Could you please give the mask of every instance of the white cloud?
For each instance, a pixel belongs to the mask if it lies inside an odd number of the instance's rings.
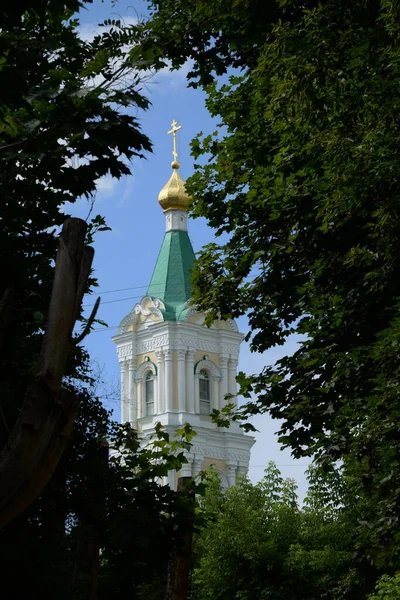
[[[97,192],[102,195],[107,196],[113,195],[117,186],[118,182],[114,177],[113,179],[110,175],[106,175],[96,180],[95,183]]]
[[[166,67],[157,72],[151,71],[144,71],[140,72],[140,80],[148,86],[148,90],[164,94],[187,86],[187,75],[193,66],[193,60],[188,60],[180,69],[172,70],[169,60]],[[96,22],[83,24],[78,29],[79,36],[83,41],[92,42],[95,36],[111,29],[111,27],[101,27]],[[128,16],[119,18],[124,26],[136,25],[139,21],[136,17]],[[97,76],[89,80],[89,88],[96,87],[104,82],[102,76]],[[120,59],[115,62],[114,66],[117,70],[122,61]],[[132,48],[129,46],[125,46],[121,49],[126,53]],[[132,73],[134,76],[135,72],[132,68]]]
[[[131,175],[124,178],[124,188],[122,192],[116,205],[119,208],[123,207],[133,198],[134,182],[134,177]]]
[[[171,90],[176,90],[183,87],[187,87],[187,76],[193,65],[193,61],[189,60],[178,70],[171,70],[170,62],[166,67],[155,73],[147,83],[152,85],[151,90],[159,92],[163,94],[171,92]]]

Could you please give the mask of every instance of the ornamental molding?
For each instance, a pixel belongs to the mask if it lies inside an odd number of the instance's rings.
[[[249,461],[250,455],[250,451],[242,451],[228,450],[226,454],[227,454],[227,459],[230,460],[234,460],[236,461],[248,463]]]
[[[202,350],[215,353],[219,353],[220,351],[220,346],[218,342],[214,342],[206,340],[200,338],[198,341],[197,348],[198,350]]]
[[[135,328],[137,324],[146,320],[149,316],[153,316],[155,320],[164,321],[163,313],[160,311],[165,310],[165,306],[161,300],[152,298],[148,296],[144,296],[139,303],[135,304],[132,310],[120,323],[118,331],[119,334],[127,332],[129,327]]]
[[[148,296],[146,296],[141,299],[140,303],[138,303],[134,306],[133,311],[136,315],[141,315],[146,317],[152,315],[150,314],[160,317],[160,320],[164,320],[161,311],[161,310],[165,310],[165,306],[163,302],[157,298],[153,299]]]
[[[164,335],[157,336],[150,339],[137,344],[136,351],[138,355],[148,352],[154,351],[168,345],[170,340],[169,334],[162,334]]]
[[[226,460],[226,457],[227,458],[225,449],[223,448],[212,446],[207,446],[205,454],[205,457],[209,458],[213,458],[221,460]]]
[[[126,345],[117,347],[117,352],[119,363],[124,362],[129,360],[132,359],[133,355],[133,351],[132,344],[128,344]]]
[[[211,372],[212,377],[215,378],[221,378],[221,374],[219,368],[211,361],[207,359],[203,359],[199,361],[198,361],[195,366],[195,374],[199,374],[201,369],[205,369]]]
[[[189,319],[189,317],[196,316],[202,317],[205,318],[206,313],[199,311],[194,305],[187,310],[185,317],[185,321]],[[234,332],[238,332],[238,328],[236,322],[232,319],[228,319],[224,321],[220,320],[222,322],[226,322],[230,330]],[[190,305],[191,300],[187,303]]]
[[[140,364],[141,365],[137,368],[135,380],[141,380],[143,377],[146,371],[150,370],[153,374],[155,376],[157,376],[157,369],[155,365],[150,361],[145,361]]]
[[[206,450],[206,446],[205,444],[195,443],[193,445],[192,443],[191,451],[196,455],[200,455],[203,457],[204,457]],[[196,459],[197,458],[193,459],[196,460]]]
[[[197,349],[198,347],[199,341],[197,336],[181,335],[179,337],[178,343],[179,345],[188,347],[193,349]]]
[[[235,332],[239,332],[238,327],[236,323],[233,319],[228,319],[226,322],[228,325],[231,331]]]
[[[221,354],[228,356],[230,355],[232,358],[237,359],[239,358],[239,345],[235,344],[231,344],[223,343],[221,345]]]
[[[232,450],[217,446],[211,446],[207,444],[196,443],[192,445],[191,452],[198,455],[212,459],[224,460],[245,463],[244,467],[249,464],[250,455],[250,451]]]

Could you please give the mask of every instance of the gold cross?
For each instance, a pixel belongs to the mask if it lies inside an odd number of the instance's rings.
[[[181,129],[181,126],[177,126],[177,121],[174,119],[171,125],[171,130],[166,133],[170,134],[173,133],[173,149],[172,153],[174,158],[174,161],[177,161],[178,156],[177,149],[176,136],[176,132]]]

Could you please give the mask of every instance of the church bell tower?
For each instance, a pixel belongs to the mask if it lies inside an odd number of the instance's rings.
[[[216,468],[224,486],[234,485],[238,474],[246,474],[254,438],[248,435],[234,422],[229,429],[219,428],[211,419],[210,414],[213,409],[221,409],[226,403],[236,401],[237,387],[236,378],[240,344],[243,338],[234,321],[216,321],[211,328],[204,325],[204,316],[191,302],[190,272],[196,258],[188,235],[187,220],[188,195],[180,175],[176,144],[176,133],[181,127],[174,120],[170,132],[173,137],[173,150],[172,175],[157,197],[165,215],[166,225],[164,238],[146,295],[121,322],[117,334],[113,339],[116,345],[121,371],[121,419],[136,428],[145,441],[154,431],[156,422],[160,422],[171,436],[177,428],[188,421],[197,433],[188,456],[188,463],[182,466],[181,476],[194,476],[212,464]],[[167,483],[175,489],[178,474],[170,472]],[[226,394],[232,394],[234,399],[225,400]]]

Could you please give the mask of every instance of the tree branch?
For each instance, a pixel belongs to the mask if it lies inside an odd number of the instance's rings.
[[[79,344],[88,334],[95,318],[100,304],[101,299],[102,298],[98,297],[95,303],[94,307],[83,331],[76,337],[72,340],[74,344],[75,345]]]

